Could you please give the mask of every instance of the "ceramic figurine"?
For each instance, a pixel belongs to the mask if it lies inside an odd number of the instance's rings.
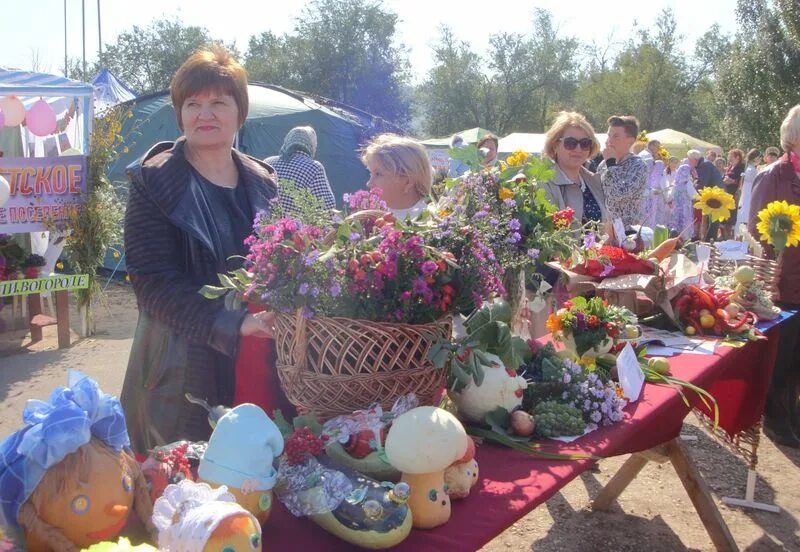
[[[478,482],[479,472],[479,467],[475,455],[475,447],[474,440],[468,436],[468,446],[465,455],[445,470],[444,479],[448,495],[452,499],[462,499],[469,496],[471,488]]]
[[[455,416],[440,408],[429,406],[423,406],[411,410],[395,419],[386,440],[385,451],[389,462],[403,474],[401,480],[410,486],[409,506],[413,517],[413,527],[423,529],[436,527],[449,521],[451,511],[450,500],[445,488],[444,470],[464,455],[468,446],[468,439],[464,428]]]
[[[138,464],[128,449],[130,443],[121,406],[117,398],[103,393],[95,381],[76,371],[69,370],[68,387],[57,388],[47,401],[28,400],[23,415],[25,426],[0,443],[0,527],[23,533],[28,551],[76,552],[84,547],[116,537],[126,523],[129,515],[134,508],[149,529],[152,508],[145,481]]]
[[[167,552],[257,552],[262,551],[261,528],[257,518],[237,503],[235,498],[224,485],[214,489],[205,483],[197,483],[187,479],[177,484],[168,485],[163,494],[156,502],[153,509],[153,522],[158,530],[158,549]]]
[[[198,472],[199,479],[214,485],[225,485],[230,493],[234,495],[238,503],[255,516],[263,524],[268,519],[272,505],[272,490],[277,475],[272,462],[283,452],[284,442],[279,429],[260,407],[252,404],[243,404],[235,407],[220,418],[209,440],[207,448],[200,461]]]

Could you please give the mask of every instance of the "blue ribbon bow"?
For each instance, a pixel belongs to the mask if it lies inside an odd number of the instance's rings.
[[[94,437],[116,452],[130,446],[123,410],[117,397],[103,393],[94,380],[75,370],[69,370],[68,386],[56,388],[47,401],[29,400],[23,412],[24,427],[0,442],[0,526],[18,528],[17,515],[20,507],[30,496],[41,481],[46,471],[90,441]]]

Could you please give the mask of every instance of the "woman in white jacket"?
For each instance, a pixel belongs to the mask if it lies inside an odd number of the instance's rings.
[[[678,168],[676,172],[672,194],[672,211],[670,225],[671,230],[678,232],[683,239],[690,239],[694,237],[693,210],[693,203],[694,197],[697,193],[693,183],[697,177],[695,169],[702,157],[702,153],[697,150],[691,150],[687,153],[687,157]]]
[[[738,205],[737,217],[735,227],[735,235],[741,235],[740,225],[743,224],[747,225],[749,216],[752,190],[754,181],[758,173],[757,167],[761,158],[761,152],[757,149],[753,148],[747,153],[746,160],[746,168],[743,175],[743,183],[741,189]]]

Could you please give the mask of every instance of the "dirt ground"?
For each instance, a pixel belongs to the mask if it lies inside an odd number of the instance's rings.
[[[609,512],[594,512],[588,509],[589,502],[628,457],[601,460],[598,471],[584,473],[544,504],[503,533],[483,549],[488,552],[504,550],[571,551],[633,551],[714,550],[712,545],[677,476],[669,464],[648,464]],[[77,368],[96,379],[105,391],[116,394],[120,393],[136,320],[136,305],[130,285],[112,282],[107,289],[107,304],[97,309],[97,336],[77,341],[69,349],[57,350],[55,327],[45,328],[45,340],[33,345],[24,330],[0,332],[0,437],[4,437],[19,426],[24,402],[30,398],[44,399],[54,387],[65,383],[67,368]],[[776,446],[762,435],[755,500],[781,507],[780,513],[730,508],[720,502],[721,497],[744,497],[747,470],[745,462],[713,438],[690,415],[682,432],[697,439],[684,441],[710,488],[726,522],[742,550],[800,550],[800,451]],[[11,307],[7,306],[0,313],[0,320],[11,326]],[[73,307],[72,326],[77,328],[77,317]]]

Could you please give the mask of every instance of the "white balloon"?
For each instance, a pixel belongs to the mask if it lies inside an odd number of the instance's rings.
[[[10,195],[10,186],[8,181],[2,176],[0,176],[0,207],[4,206],[8,202]]]

